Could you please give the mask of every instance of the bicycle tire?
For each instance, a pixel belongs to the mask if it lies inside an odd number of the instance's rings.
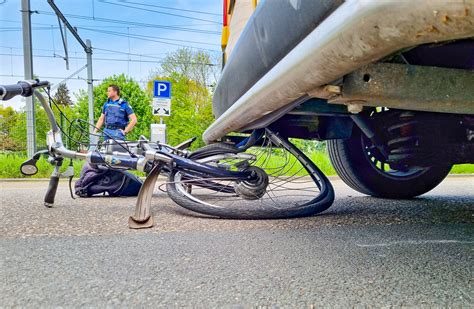
[[[284,202],[277,207],[271,203],[245,202],[235,204],[234,202],[231,206],[221,205],[215,205],[195,198],[194,194],[187,192],[188,197],[179,190],[180,183],[176,177],[180,172],[177,168],[170,173],[166,187],[169,197],[179,205],[189,210],[199,213],[216,217],[234,219],[275,219],[301,217],[314,215],[328,209],[332,204],[334,200],[334,190],[329,180],[319,168],[309,158],[287,139],[282,137],[267,129],[265,134],[273,143],[278,145],[295,157],[308,173],[308,175],[319,189],[319,193],[308,201],[304,203],[296,205],[290,202],[285,204]],[[208,156],[217,154],[215,150],[220,146],[213,146]],[[205,152],[201,150],[199,153],[199,158],[206,158]],[[224,151],[226,146],[220,149]]]

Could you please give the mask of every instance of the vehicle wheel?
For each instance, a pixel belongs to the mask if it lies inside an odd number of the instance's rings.
[[[352,135],[350,139],[329,140],[327,144],[330,160],[337,173],[344,182],[356,191],[372,196],[386,198],[411,198],[425,193],[436,187],[448,174],[452,165],[421,167],[414,167],[401,170],[396,170],[392,169],[385,163],[378,160],[376,155],[371,154],[372,145],[358,127],[354,126]]]
[[[269,219],[308,216],[324,211],[332,205],[334,198],[334,191],[329,181],[316,165],[308,159],[305,155],[286,139],[267,129],[263,147],[249,148],[246,153],[228,153],[223,147],[220,155],[217,150],[220,146],[210,147],[209,156],[206,156],[204,151],[200,150],[198,162],[220,167],[229,170],[251,170],[258,176],[256,181],[251,182],[228,179],[220,179],[203,175],[197,177],[175,169],[169,175],[167,186],[167,192],[171,199],[181,206],[190,210],[204,214],[225,218],[246,219]],[[192,191],[186,190],[191,183]]]

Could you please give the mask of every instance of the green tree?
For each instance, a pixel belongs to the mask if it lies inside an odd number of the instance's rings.
[[[211,55],[203,51],[194,51],[188,48],[181,48],[174,52],[167,55],[163,61],[160,67],[154,75],[168,76],[172,76],[176,74],[183,76],[190,80],[192,80],[203,86],[215,84],[217,78],[218,72],[220,72],[219,66],[215,62]]]
[[[204,145],[201,136],[205,129],[211,124],[214,119],[212,113],[211,96],[209,90],[195,81],[177,73],[173,73],[172,75],[167,77],[161,76],[156,76],[149,81],[147,85],[148,92],[151,94],[153,89],[153,80],[166,80],[172,82],[171,116],[164,118],[164,123],[167,124],[167,136],[169,145],[175,145],[191,137],[197,137],[197,141],[193,144],[193,148],[199,147]],[[154,121],[158,123],[158,116],[155,116]]]
[[[65,83],[60,83],[55,94],[53,97],[55,101],[58,105],[67,106],[72,106],[73,104],[69,94],[69,90],[66,85]]]
[[[171,117],[165,117],[164,121],[167,125],[167,133],[168,143],[172,145],[177,144],[191,137],[197,137],[197,141],[193,145],[193,147],[199,147],[204,145],[201,136],[205,129],[211,124],[214,119],[212,112],[212,100],[211,87],[207,86],[214,84],[217,76],[216,71],[219,67],[213,63],[211,55],[202,51],[195,51],[184,48],[167,55],[148,83],[147,89],[150,94],[152,93],[153,80],[169,80],[172,84]]]
[[[18,113],[11,107],[5,107],[2,105],[0,105],[0,150],[5,151],[16,151],[21,149],[22,145],[22,141],[13,137],[12,135],[16,130],[18,123]]]
[[[0,141],[0,149],[10,151],[25,151],[26,149],[27,130],[26,119],[26,113],[23,111],[15,111],[9,107],[6,108],[0,107],[0,130],[1,134]],[[37,145],[38,149],[42,149],[46,147],[46,134],[50,129],[50,125],[44,109],[36,101],[35,108],[35,128]]]
[[[94,121],[96,121],[102,112],[102,108],[107,99],[107,89],[110,84],[115,84],[120,87],[121,97],[128,102],[136,114],[138,121],[135,127],[127,136],[127,140],[136,140],[141,134],[149,138],[150,132],[150,125],[152,120],[151,103],[151,98],[149,94],[140,88],[139,84],[132,79],[123,74],[111,76],[105,79],[93,89],[94,97]],[[81,91],[77,98],[77,104],[76,108],[78,116],[82,119],[87,120],[88,118],[88,97],[86,91]]]

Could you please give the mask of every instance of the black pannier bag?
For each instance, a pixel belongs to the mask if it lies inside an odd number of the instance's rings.
[[[142,181],[136,176],[126,171],[110,169],[102,166],[93,166],[86,163],[83,167],[81,171],[80,177],[75,184],[75,194],[81,197],[90,197],[94,195],[107,193],[108,195],[113,197],[126,196],[137,196],[142,185]]]

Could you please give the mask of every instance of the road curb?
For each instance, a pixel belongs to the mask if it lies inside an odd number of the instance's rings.
[[[3,182],[45,182],[49,181],[49,178],[0,178],[0,183]],[[446,177],[448,178],[465,178],[474,177],[474,174],[451,174]],[[338,176],[327,176],[328,179],[332,181],[338,180],[342,179]],[[59,180],[62,181],[68,181],[68,179],[67,178],[63,178]],[[143,180],[146,179],[143,177],[139,177]]]

